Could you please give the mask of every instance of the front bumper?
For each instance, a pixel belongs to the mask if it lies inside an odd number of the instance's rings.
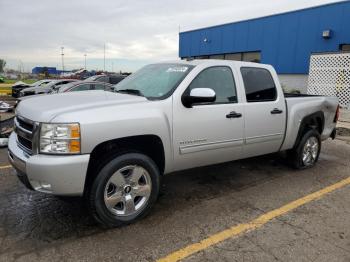
[[[17,171],[19,179],[29,188],[37,191],[57,195],[81,195],[83,194],[86,175],[90,156],[90,154],[65,156],[36,154],[38,155],[29,155],[22,150],[17,144],[17,136],[14,132],[10,135],[8,147],[8,157],[11,164]]]

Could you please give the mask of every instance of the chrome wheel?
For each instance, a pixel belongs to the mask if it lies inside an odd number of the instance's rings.
[[[150,176],[146,169],[140,166],[136,165],[129,165],[131,166],[126,166],[116,171],[110,178],[105,187],[104,194],[104,202],[109,211],[115,215],[120,216],[131,216],[141,212],[146,205],[151,194],[152,185]]]
[[[317,138],[313,136],[310,136],[304,145],[303,149],[302,158],[303,164],[306,166],[310,166],[314,164],[316,160],[318,154],[319,148],[319,142]]]

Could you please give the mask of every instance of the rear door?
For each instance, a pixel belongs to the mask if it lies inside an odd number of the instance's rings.
[[[241,67],[240,70],[246,95],[246,102],[244,107],[245,135],[244,156],[248,157],[276,152],[278,151],[282,143],[284,136],[286,121],[286,109],[284,97],[280,86],[276,74],[272,75],[268,68],[252,67]]]

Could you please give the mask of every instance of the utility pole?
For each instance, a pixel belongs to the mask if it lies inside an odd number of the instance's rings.
[[[86,58],[87,54],[84,54],[85,60],[85,67],[84,67],[86,71]]]
[[[104,73],[105,71],[105,42],[104,44]]]
[[[62,73],[64,73],[64,51],[63,53],[64,47],[61,47],[61,51],[62,61]]]
[[[112,72],[114,72],[114,62],[112,62]]]

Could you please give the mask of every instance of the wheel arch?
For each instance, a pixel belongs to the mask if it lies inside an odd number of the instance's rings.
[[[321,135],[323,131],[324,127],[325,121],[324,113],[322,111],[318,111],[316,112],[303,117],[300,124],[296,140],[293,147],[294,149],[300,142],[300,141],[307,130],[312,129],[316,129],[319,133]]]
[[[159,136],[150,134],[148,135],[141,135],[125,137],[111,140],[105,141],[99,144],[93,149],[91,153],[84,187],[85,192],[96,176],[101,167],[115,157],[124,153],[133,152],[138,152],[146,155],[152,159],[158,167],[161,174],[163,174],[165,167],[165,154],[163,142]]]

